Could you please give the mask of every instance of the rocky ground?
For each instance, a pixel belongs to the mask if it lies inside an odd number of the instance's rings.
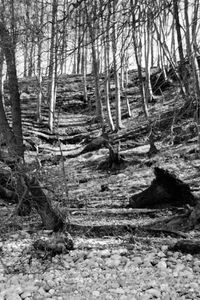
[[[52,201],[55,207],[63,211],[70,211],[71,234],[74,240],[75,248],[67,254],[57,255],[49,258],[45,253],[38,253],[33,247],[34,241],[39,237],[48,233],[38,228],[40,221],[34,211],[30,217],[19,217],[15,215],[15,206],[0,202],[0,300],[39,299],[71,300],[115,299],[126,300],[164,299],[200,299],[200,254],[173,252],[169,249],[180,237],[164,233],[146,232],[140,230],[140,226],[171,216],[182,208],[135,210],[125,208],[131,195],[148,187],[154,177],[153,170],[155,165],[175,172],[180,179],[189,184],[194,193],[198,196],[199,192],[199,179],[200,161],[198,157],[198,146],[195,134],[191,135],[191,122],[184,119],[173,127],[173,135],[166,125],[166,131],[160,128],[160,139],[155,143],[160,152],[150,159],[147,154],[150,146],[146,143],[145,126],[145,122],[135,98],[131,95],[132,99],[131,106],[133,113],[132,118],[123,120],[125,128],[113,136],[114,141],[121,140],[121,152],[131,162],[123,168],[113,171],[98,169],[99,164],[108,157],[108,149],[101,149],[92,153],[87,153],[74,158],[69,158],[70,154],[78,153],[85,146],[81,143],[69,143],[53,144],[44,140],[38,140],[35,128],[33,137],[38,143],[38,153],[28,148],[26,152],[26,159],[31,171],[38,175],[47,195]],[[87,121],[91,118],[87,110],[74,113],[65,111],[61,116],[60,130],[65,140],[76,127],[76,132],[97,136],[100,132],[95,124],[88,125]],[[164,98],[158,99],[156,105],[151,106],[150,110],[155,119],[167,118],[167,114],[174,106],[174,90]],[[199,227],[185,234],[187,238],[200,239]],[[62,160],[55,165],[50,158],[60,155],[60,149],[65,157],[64,166]],[[24,117],[23,121],[28,133],[26,137],[30,136],[31,131],[30,120]],[[42,167],[38,167],[38,159],[44,163]],[[129,225],[139,229],[131,231]]]
[[[30,247],[33,237],[24,232],[13,234],[2,246],[3,250],[0,267],[1,268],[0,285],[1,288],[0,299],[41,299],[54,299],[58,300],[69,299],[128,299],[132,300],[137,299],[200,299],[200,280],[199,276],[200,268],[200,258],[198,254],[194,256],[189,254],[185,255],[181,253],[168,251],[168,244],[174,239],[168,238],[151,239],[149,238],[131,238],[127,244],[127,238],[113,238],[93,239],[77,238],[75,244],[76,249],[68,254],[54,257],[51,261],[34,257],[34,253],[31,252]]]

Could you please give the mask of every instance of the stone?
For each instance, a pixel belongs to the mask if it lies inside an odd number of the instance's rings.
[[[100,251],[101,258],[102,257],[110,257],[111,255],[111,253],[109,249],[107,249]]]
[[[100,296],[100,292],[98,291],[93,291],[92,294],[94,297],[99,297]]]
[[[150,294],[152,294],[150,295],[154,298],[160,298],[161,295],[160,290],[153,288],[150,289],[146,292]]]
[[[165,261],[162,260],[158,262],[157,267],[158,269],[163,270],[167,269],[167,265]]]
[[[32,293],[28,291],[27,291],[25,292],[24,292],[20,295],[22,299],[26,299],[27,297],[31,297]]]
[[[21,297],[16,293],[12,293],[10,294],[6,294],[6,298],[4,299],[9,300],[21,300]]]

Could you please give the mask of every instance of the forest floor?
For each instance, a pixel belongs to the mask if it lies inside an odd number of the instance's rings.
[[[43,126],[38,126],[34,120],[35,116],[36,101],[24,93],[22,101],[24,134],[26,142],[34,141],[37,147],[37,152],[27,146],[26,160],[31,172],[37,174],[48,198],[52,200],[53,206],[65,212],[69,211],[69,230],[74,240],[75,249],[66,254],[58,255],[50,259],[37,256],[32,246],[34,241],[43,234],[49,234],[39,228],[40,220],[35,211],[28,217],[15,216],[15,205],[5,205],[4,201],[0,202],[0,300],[34,299],[79,300],[107,299],[132,300],[161,299],[165,300],[184,299],[200,299],[200,254],[190,254],[170,251],[169,247],[175,243],[180,237],[162,232],[143,231],[141,226],[158,221],[177,213],[183,208],[177,207],[154,209],[127,209],[126,207],[132,194],[142,191],[149,186],[154,177],[153,168],[157,166],[172,171],[182,180],[190,186],[195,195],[199,195],[199,182],[200,162],[196,135],[193,124],[193,119],[176,115],[183,102],[177,89],[171,88],[158,98],[155,104],[149,106],[152,119],[156,125],[158,137],[156,145],[160,152],[152,157],[148,156],[149,145],[145,119],[142,113],[138,89],[134,87],[128,90],[132,113],[132,118],[123,118],[124,128],[117,133],[109,134],[115,146],[121,140],[121,152],[130,162],[119,170],[100,170],[97,166],[108,157],[108,149],[104,148],[75,157],[70,157],[83,149],[83,138],[99,136],[101,131],[92,120],[94,113],[74,102],[69,107],[69,101],[79,94],[80,84],[79,77],[70,77],[59,91],[62,97],[58,102],[58,123],[56,135],[50,134],[46,126],[47,114],[45,106],[43,112]],[[199,239],[200,233],[198,226],[184,235],[189,239]],[[126,110],[123,99],[122,115],[125,116]],[[60,136],[60,143],[55,139]],[[39,159],[43,166],[37,164]],[[114,112],[114,102],[112,108]],[[63,156],[65,160],[59,158]]]

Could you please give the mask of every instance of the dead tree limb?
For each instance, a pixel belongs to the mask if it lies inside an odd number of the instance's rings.
[[[30,180],[27,176],[26,179],[26,183],[31,194],[31,196],[30,201],[32,206],[35,207],[40,216],[42,220],[43,225],[46,229],[56,231],[63,230],[65,224],[63,216],[61,216],[60,212],[56,211],[52,206],[50,202],[47,198],[40,185],[37,179],[34,177]]]

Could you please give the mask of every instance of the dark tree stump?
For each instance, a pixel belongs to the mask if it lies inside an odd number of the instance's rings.
[[[110,143],[107,143],[106,147],[109,149],[109,156],[106,160],[106,161],[101,162],[98,168],[101,169],[106,169],[116,170],[124,166],[127,161],[124,156],[120,154],[120,143],[118,146],[117,150],[115,151],[113,147]]]
[[[180,240],[174,245],[170,247],[169,246],[169,250],[174,251],[180,251],[184,253],[186,253],[195,254],[200,253],[200,241],[198,240],[189,240],[183,239],[185,240]]]
[[[82,154],[98,150],[102,148],[102,147],[106,147],[108,143],[108,139],[103,136],[100,136],[94,139],[88,144],[85,147],[80,153],[81,154]]]
[[[69,158],[74,158],[79,156],[80,155],[90,152],[96,151],[104,147],[107,147],[108,143],[108,138],[106,136],[102,135],[94,139],[90,142],[78,153],[66,156]]]
[[[194,206],[197,201],[194,196],[190,191],[190,187],[168,171],[157,167],[154,170],[156,178],[152,182],[149,188],[139,193],[132,196],[129,201],[129,207],[136,208],[147,208],[164,206],[171,205],[178,206],[188,204]]]

